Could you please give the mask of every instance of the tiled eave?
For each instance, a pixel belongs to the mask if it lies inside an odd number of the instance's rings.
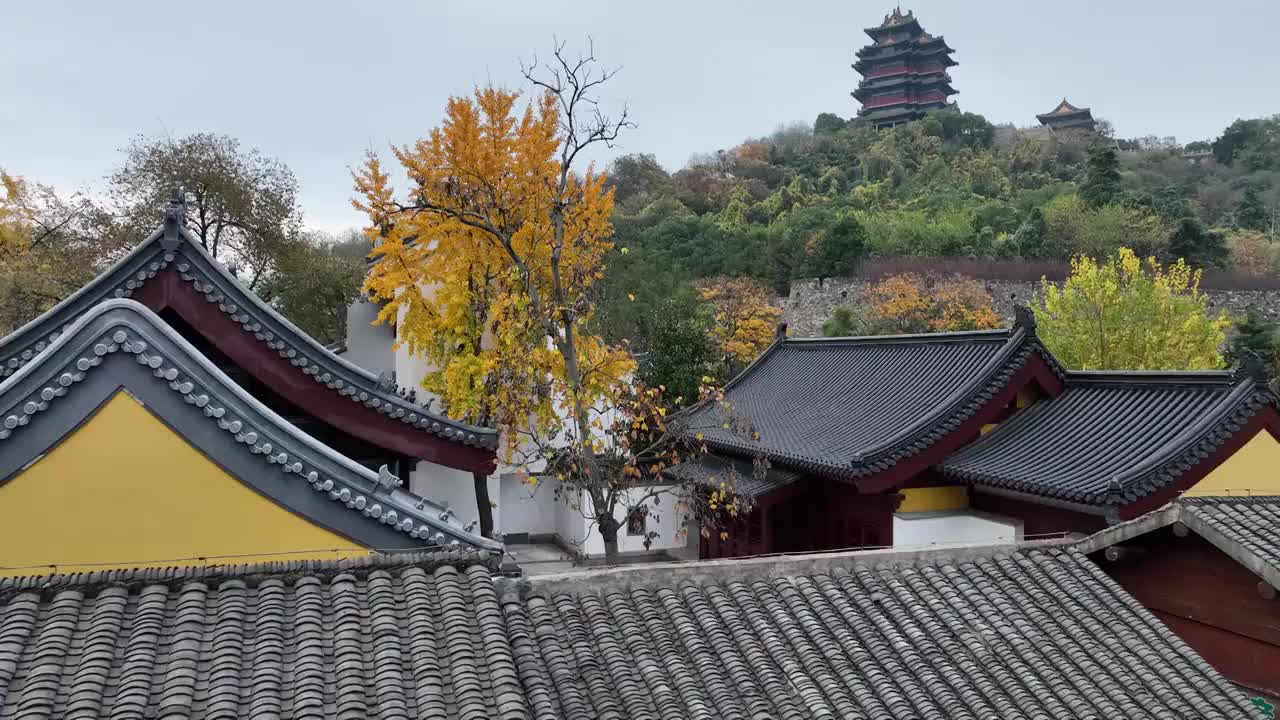
[[[398,397],[391,379],[373,375],[334,355],[249,291],[219,263],[212,259],[184,228],[171,226],[157,230],[116,265],[39,317],[0,340],[0,380],[15,373],[53,342],[80,316],[105,299],[137,297],[151,306],[155,288],[173,274],[210,308],[229,319],[264,352],[279,355],[320,390],[383,416],[389,422],[475,451],[455,464],[475,471],[491,465],[497,442],[497,432],[455,421]],[[343,429],[358,435],[363,429],[360,423],[352,423]],[[412,456],[406,447],[391,448]],[[366,438],[382,446],[375,438]]]
[[[1072,503],[1083,508],[1119,508],[1166,493],[1195,470],[1200,470],[1229,442],[1241,440],[1238,435],[1269,407],[1273,413],[1280,404],[1275,395],[1250,377],[1239,376],[1235,386],[1213,409],[1140,463],[1109,479],[1111,487],[1101,490],[1078,491],[1067,485],[1044,484],[975,468],[962,461],[941,463],[938,469],[945,475],[963,482],[972,483],[978,490],[1015,493],[1026,499],[1039,498]],[[1222,382],[1223,373],[1205,373],[1206,378],[1187,377],[1184,382],[1189,385]],[[1071,377],[1078,375],[1090,378],[1090,382],[1123,383],[1125,374],[1120,373],[1099,381],[1102,374],[1072,373]],[[1132,383],[1151,383],[1161,379],[1134,372],[1128,380]],[[1021,431],[1021,427],[1011,424],[996,431],[1007,434]],[[974,445],[973,453],[981,452],[981,445]]]
[[[1035,357],[1061,382],[1066,373],[1033,333],[1022,327],[1016,327],[1009,332],[1004,346],[970,382],[939,402],[935,409],[904,429],[895,437],[865,451],[849,465],[831,462],[827,459],[761,447],[744,438],[725,439],[708,437],[705,441],[708,447],[720,453],[747,458],[762,455],[778,467],[844,481],[857,481],[887,472],[899,464],[923,454],[971,420],[998,395],[1009,387],[1010,382],[1026,368],[1030,359]],[[779,346],[775,342],[753,365],[764,362],[767,354]],[[750,367],[733,381],[737,382],[752,371]],[[893,342],[899,339],[887,336],[879,342]],[[798,342],[821,342],[821,340],[801,340]],[[910,341],[910,335],[899,340]]]
[[[93,306],[32,360],[0,384],[0,486],[74,430],[121,388],[133,395],[174,430],[242,482],[294,512],[370,548],[404,548],[457,544],[498,553],[502,545],[472,532],[475,522],[464,527],[447,506],[403,490],[399,479],[383,468],[378,474],[359,465],[301,431],[244,391],[150,310],[132,300],[112,300]],[[179,498],[173,512],[199,512],[197,508],[183,509]]]

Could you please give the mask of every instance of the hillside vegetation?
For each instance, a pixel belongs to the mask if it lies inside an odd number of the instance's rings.
[[[606,333],[644,343],[643,318],[661,304],[693,300],[688,284],[720,276],[755,278],[782,296],[793,278],[847,276],[866,258],[923,257],[937,258],[1065,260],[1080,253],[1102,258],[1124,246],[1169,263],[1181,256],[1194,266],[1266,275],[1276,271],[1275,241],[1280,210],[1280,116],[1233,122],[1217,139],[1180,145],[1171,138],[1115,139],[1107,136],[994,126],[980,115],[947,109],[906,126],[878,132],[862,123],[823,113],[812,126],[794,126],[694,160],[677,172],[668,172],[650,154],[619,157],[609,169],[616,197],[615,221],[617,249],[610,260],[601,317]],[[1186,154],[1210,150],[1213,156],[1194,163]]]

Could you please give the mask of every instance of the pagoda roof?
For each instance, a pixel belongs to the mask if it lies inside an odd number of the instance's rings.
[[[967,424],[999,395],[1011,395],[1033,374],[1051,385],[1060,370],[1027,325],[1000,330],[874,337],[779,339],[725,388],[730,414],[718,404],[705,404],[688,411],[688,433],[701,433],[710,448],[717,453],[749,458],[761,455],[780,468],[857,482],[862,490],[873,491],[882,484],[872,478],[908,461],[918,462],[935,447],[959,447],[957,429]],[[735,416],[749,420],[754,437],[722,427]]]
[[[910,32],[912,30],[921,31],[920,25],[910,9],[904,14],[899,6],[885,16],[879,26],[864,29],[865,33],[874,39],[878,39],[882,35],[890,32],[906,30]]]
[[[1075,115],[1089,115],[1091,118],[1091,112],[1090,108],[1079,108],[1069,103],[1065,97],[1052,111],[1035,116],[1042,122],[1049,119],[1074,116]]]
[[[1039,543],[965,548],[859,552],[680,564],[645,564],[517,580],[495,577],[491,560],[457,553],[409,554],[363,560],[95,573],[77,577],[0,579],[0,717],[159,717],[176,708],[192,718],[307,717],[311,718],[394,717],[523,720],[530,718],[869,717],[890,719],[958,717],[1131,717],[1262,718],[1244,695],[1082,553],[1062,543]]]
[[[19,371],[92,307],[111,298],[134,298],[157,312],[167,309],[174,312],[250,374],[300,408],[329,425],[395,453],[473,472],[492,472],[498,438],[496,431],[459,422],[400,397],[390,376],[376,376],[335,355],[265,303],[205,251],[200,242],[182,226],[180,204],[171,205],[165,223],[117,263],[45,313],[0,340],[0,380]]]
[[[1160,372],[1069,372],[1062,395],[1035,403],[938,465],[940,473],[988,492],[1069,503],[1076,509],[1097,514],[1168,493],[1179,487],[1180,479],[1229,441],[1256,430],[1262,422],[1275,422],[1278,398],[1251,374],[1240,371]]]
[[[399,548],[455,543],[496,552],[502,544],[476,535],[456,521],[446,505],[404,490],[401,481],[385,468],[374,473],[308,435],[246,392],[155,313],[133,300],[119,299],[102,302],[88,309],[40,353],[0,384],[0,486],[71,434],[117,392],[126,390],[173,430],[247,486],[296,513],[370,548]],[[181,498],[173,498],[173,513],[199,512],[199,508],[183,508]],[[56,517],[57,508],[39,509]],[[144,467],[125,472],[147,472]]]

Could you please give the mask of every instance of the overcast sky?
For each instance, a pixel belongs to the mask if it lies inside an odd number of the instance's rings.
[[[810,123],[818,113],[855,114],[853,52],[868,41],[861,29],[878,24],[893,5],[865,0],[565,2],[374,2],[219,0],[211,3],[29,0],[1,0],[0,5],[0,168],[64,189],[98,191],[131,136],[223,132],[286,162],[298,176],[307,225],[334,231],[361,223],[351,206],[349,170],[367,148],[411,142],[439,123],[446,98],[486,82],[518,87],[518,62],[550,47],[554,35],[580,48],[593,36],[599,57],[623,70],[603,93],[609,103],[627,102],[637,125],[614,152],[651,152],[671,171],[684,165],[692,154],[714,151],[794,122]],[[984,114],[990,121],[1030,124],[1064,97],[1112,121],[1119,136],[1174,135],[1180,140],[1210,139],[1235,118],[1280,113],[1280,0],[1071,0],[1067,2],[919,0],[907,3],[929,33],[944,35],[959,65],[950,70],[961,109]]]

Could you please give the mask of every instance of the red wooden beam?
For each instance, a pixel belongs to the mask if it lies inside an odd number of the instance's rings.
[[[315,381],[212,305],[188,283],[182,281],[174,268],[169,267],[135,291],[132,298],[158,313],[165,309],[171,310],[250,375],[317,419],[343,432],[395,453],[470,472],[492,473],[496,465],[495,453],[486,449],[459,444],[413,427],[358,403]]]

